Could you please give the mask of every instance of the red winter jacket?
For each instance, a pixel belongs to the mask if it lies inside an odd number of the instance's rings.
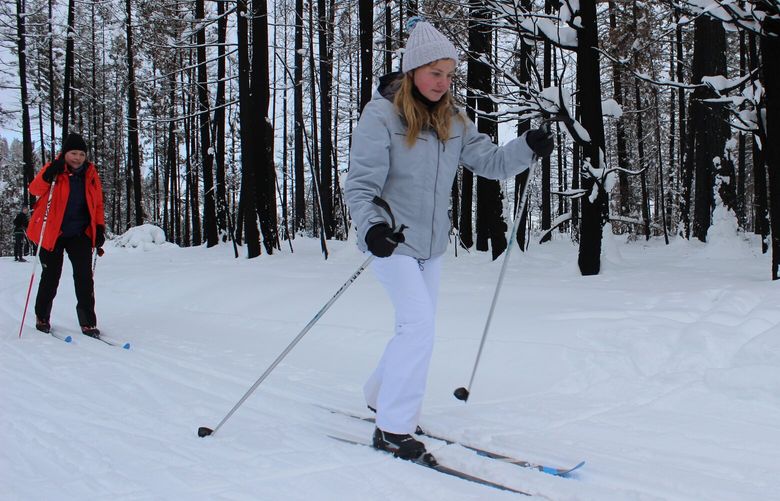
[[[65,171],[57,176],[46,225],[45,232],[41,245],[44,249],[52,251],[61,232],[61,228],[70,190],[69,175],[69,169],[66,165]],[[96,226],[105,226],[103,195],[101,182],[94,163],[89,163],[86,168],[85,175],[85,188],[87,204],[90,216],[90,223],[86,230],[86,235],[91,237],[93,248],[95,244]],[[37,244],[40,237],[50,188],[50,184],[43,179],[42,175],[51,163],[47,163],[36,176],[30,184],[29,189],[30,194],[39,197],[34,207],[31,219],[27,228],[27,236],[33,243]]]

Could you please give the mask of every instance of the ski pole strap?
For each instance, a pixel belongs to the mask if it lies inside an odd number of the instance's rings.
[[[378,196],[374,196],[372,200],[373,203],[386,211],[390,218],[391,222],[391,226],[394,230],[396,226],[395,218],[389,205],[385,200]]]
[[[395,238],[394,243],[398,243],[403,242],[403,231],[409,227],[401,223],[400,227],[396,227],[396,222],[393,214],[391,209],[389,205],[385,200],[378,196],[374,196],[372,202],[378,206],[386,211],[390,218],[391,222],[391,226],[395,234],[396,240]]]

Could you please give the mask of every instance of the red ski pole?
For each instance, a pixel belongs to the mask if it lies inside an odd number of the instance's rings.
[[[47,223],[51,203],[53,196],[53,192],[56,182],[56,176],[51,184],[45,209],[43,222],[39,239],[36,249],[34,264],[28,288],[19,334],[19,338],[21,338],[23,328],[29,303],[31,291],[37,267],[40,261],[40,249],[43,242],[43,237]]]

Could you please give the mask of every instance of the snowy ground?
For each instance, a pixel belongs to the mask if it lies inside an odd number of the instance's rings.
[[[232,259],[232,247],[181,249],[168,245],[108,246],[96,269],[99,328],[134,345],[130,352],[79,336],[68,263],[51,320],[56,331],[76,337],[71,345],[35,331],[30,314],[21,339],[16,336],[32,265],[0,257],[0,500],[439,500],[529,499],[442,475],[364,448],[335,442],[325,435],[339,431],[368,437],[372,425],[329,413],[321,405],[364,413],[361,386],[391,334],[392,314],[387,298],[369,271],[362,275],[214,437],[197,438],[198,426],[215,426],[266,368],[365,259],[350,243],[330,242],[331,258],[323,262],[316,241],[297,239],[294,250],[252,260]],[[442,282],[437,340],[422,423],[428,430],[526,459],[565,467],[583,459],[588,463],[571,478],[559,478],[480,458],[461,448],[428,442],[442,461],[535,494],[534,500],[780,500],[780,283],[770,281],[768,258],[754,252],[757,244],[723,236],[711,244],[607,241],[602,275],[582,278],[576,268],[576,248],[564,241],[532,247],[529,253],[514,252],[469,403],[454,400],[452,390],[468,381],[500,265],[481,253],[447,257]]]

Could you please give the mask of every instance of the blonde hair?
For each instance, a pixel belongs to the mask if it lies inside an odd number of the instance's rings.
[[[435,131],[440,141],[445,141],[449,139],[453,116],[462,121],[463,117],[456,110],[454,100],[449,90],[444,94],[431,110],[413,95],[414,82],[412,72],[407,72],[401,79],[394,97],[394,105],[405,121],[407,126],[406,143],[408,147],[412,147],[416,142],[418,135],[423,128],[430,127]],[[425,66],[437,63],[435,61]]]

